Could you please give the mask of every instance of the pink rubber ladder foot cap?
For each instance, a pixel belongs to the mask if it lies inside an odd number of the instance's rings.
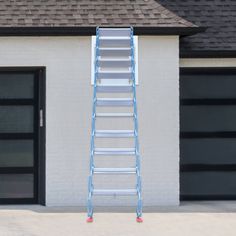
[[[136,222],[141,223],[143,222],[143,219],[141,217],[137,217],[136,220]]]
[[[93,217],[88,217],[86,221],[88,223],[92,223],[93,221]]]

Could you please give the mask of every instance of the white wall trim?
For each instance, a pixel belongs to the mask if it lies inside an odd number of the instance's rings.
[[[196,58],[198,59],[191,58],[185,59],[180,59],[180,67],[236,67],[236,58]]]
[[[92,36],[91,45],[91,56],[92,60],[91,61],[91,85],[95,84],[94,83],[94,75],[95,63],[95,59],[96,43],[96,36]],[[139,81],[138,70],[138,36],[134,36],[134,45],[135,49],[134,54],[135,52],[135,67],[136,79],[135,77],[136,81],[136,85],[138,85]]]
[[[91,45],[91,85],[95,84],[94,83],[94,79],[95,65],[95,58],[96,42],[96,36],[92,36]]]

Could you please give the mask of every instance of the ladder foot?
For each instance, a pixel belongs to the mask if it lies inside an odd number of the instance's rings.
[[[86,221],[88,223],[92,223],[93,221],[93,217],[88,217]]]
[[[137,217],[136,220],[136,222],[140,223],[144,222],[143,221],[142,217]]]

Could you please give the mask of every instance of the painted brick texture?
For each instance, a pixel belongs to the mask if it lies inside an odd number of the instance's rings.
[[[90,83],[91,48],[91,37],[85,37],[9,37],[1,37],[0,42],[0,66],[46,66],[46,162],[46,205],[51,206],[85,206],[87,195],[87,179],[89,172],[89,157],[92,99],[92,87]],[[177,36],[139,36],[139,85],[137,89],[140,139],[140,146],[142,158],[143,192],[144,206],[165,205],[177,205],[179,201],[179,68],[179,45]],[[121,199],[101,198],[94,202],[98,205],[134,205],[136,201],[125,198]],[[114,184],[110,180],[103,178],[102,184]],[[124,177],[123,183],[131,184]]]

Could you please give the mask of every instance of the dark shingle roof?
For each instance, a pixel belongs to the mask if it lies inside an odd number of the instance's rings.
[[[166,9],[154,0],[85,0],[0,0],[0,27],[81,27],[79,26],[88,27],[100,25],[105,26],[126,26],[131,25],[135,26],[160,27],[196,27],[195,25]]]
[[[180,16],[200,26],[207,27],[206,32],[187,37],[181,39],[181,48],[182,52],[191,50],[198,51],[209,50],[213,52],[216,51],[236,51],[236,1],[234,0],[156,0],[170,10],[174,12]]]

